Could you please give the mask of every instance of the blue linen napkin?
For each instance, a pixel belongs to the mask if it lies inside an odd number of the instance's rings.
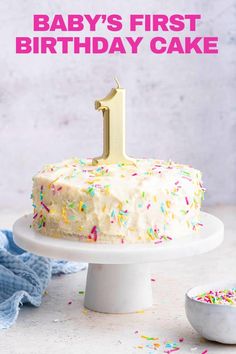
[[[81,263],[69,262],[61,260],[56,261],[29,253],[18,247],[14,242],[12,232],[8,230],[2,230],[0,233],[0,329],[9,328],[16,320],[19,312],[20,306],[26,303],[29,303],[37,307],[41,305],[42,297],[53,274],[54,275],[72,273],[86,268],[86,264]]]

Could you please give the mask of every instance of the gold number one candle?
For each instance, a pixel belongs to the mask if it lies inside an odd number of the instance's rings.
[[[125,89],[121,88],[118,81],[116,79],[117,87],[112,89],[110,93],[106,97],[95,102],[95,108],[99,111],[103,111],[103,153],[100,157],[93,159],[93,164],[110,164],[119,163],[130,164],[134,164],[134,159],[128,157],[125,152]]]

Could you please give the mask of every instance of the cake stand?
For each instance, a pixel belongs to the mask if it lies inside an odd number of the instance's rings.
[[[177,240],[168,241],[158,244],[109,244],[83,243],[73,240],[52,238],[39,234],[30,227],[32,220],[32,215],[26,215],[17,220],[13,227],[14,241],[22,248],[36,254],[52,258],[89,263],[84,304],[86,308],[95,311],[106,313],[128,313],[146,309],[152,306],[152,293],[149,267],[150,263],[196,255],[207,252],[217,247],[223,240],[224,228],[223,224],[219,219],[208,213],[201,212],[201,223],[204,225],[198,233],[191,233]]]

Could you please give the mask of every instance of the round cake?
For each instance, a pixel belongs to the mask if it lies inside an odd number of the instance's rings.
[[[202,226],[199,222],[200,208],[204,193],[201,180],[201,172],[189,166],[174,163],[170,161],[164,161],[152,159],[137,159],[133,165],[120,164],[102,165],[94,165],[91,159],[80,159],[74,158],[59,163],[46,165],[33,179],[33,190],[32,195],[34,211],[33,220],[34,229],[45,235],[60,238],[71,238],[83,241],[106,243],[159,243],[178,238],[197,230]]]

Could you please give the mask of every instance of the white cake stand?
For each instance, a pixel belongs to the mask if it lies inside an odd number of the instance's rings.
[[[33,253],[52,258],[89,263],[84,304],[87,309],[105,313],[127,313],[134,312],[148,308],[152,306],[152,294],[149,267],[150,263],[164,260],[175,259],[199,254],[210,251],[218,246],[223,241],[224,227],[222,222],[217,218],[205,212],[201,212],[201,223],[204,225],[199,233],[194,232],[178,240],[167,241],[157,245],[149,244],[108,244],[82,243],[77,241],[64,239],[56,239],[44,236],[30,228],[32,220],[32,215],[27,215],[22,217],[16,221],[13,227],[14,239],[17,245]]]

